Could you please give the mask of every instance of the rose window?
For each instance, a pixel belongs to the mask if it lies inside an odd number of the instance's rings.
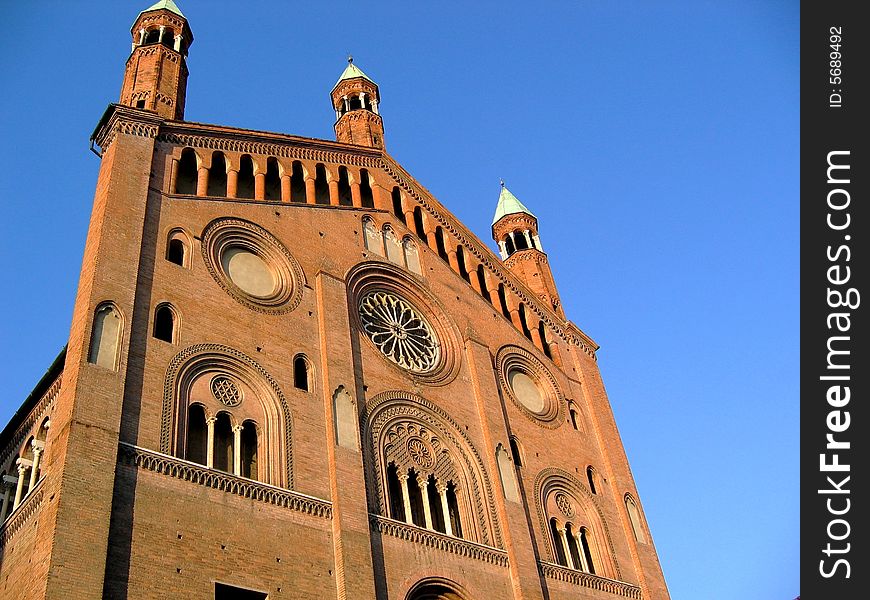
[[[224,376],[217,376],[211,380],[211,389],[215,398],[223,404],[230,407],[238,406],[242,400],[241,392],[232,380]]]
[[[398,296],[385,292],[377,291],[368,294],[362,298],[359,304],[359,312],[365,333],[386,357],[398,365],[413,372],[424,373],[437,366],[440,356],[440,346],[431,327],[415,308]]]

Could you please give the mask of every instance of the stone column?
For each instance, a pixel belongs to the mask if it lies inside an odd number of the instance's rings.
[[[242,476],[241,471],[241,439],[242,425],[236,425],[232,427],[233,437],[233,474],[240,477]]]
[[[574,567],[580,569],[585,572],[590,572],[581,538],[579,533],[575,536],[573,536],[578,550],[578,555],[580,559],[581,565]]]
[[[236,198],[238,193],[238,170],[227,170],[227,198]]]
[[[420,473],[417,477],[417,481],[421,494],[424,511],[424,520],[426,529],[433,530],[433,524],[428,494],[428,477]]]
[[[507,252],[506,245],[504,240],[499,240],[498,243],[499,249],[499,253],[502,260],[505,260],[507,257]]]
[[[209,171],[205,166],[200,166],[198,170],[197,177],[197,182],[196,195],[199,197],[203,197],[207,195],[208,185]]]
[[[575,569],[577,568],[574,564],[573,558],[571,554],[567,539],[566,528],[557,526],[563,551],[566,558],[566,562],[569,568]]]
[[[304,180],[306,191],[306,203],[312,205],[316,203],[315,179],[307,175]]]
[[[159,43],[161,43],[162,44],[166,28],[165,25],[160,25],[159,28]]]
[[[361,197],[360,184],[355,182],[350,184],[351,189],[352,205],[355,207],[362,207]]]
[[[439,484],[437,489],[440,497],[443,517],[445,525],[446,534],[453,536],[452,525],[449,512],[449,507],[446,494],[448,486]]]
[[[177,34],[174,38],[174,42],[173,49],[177,52],[181,52],[181,47],[183,39],[183,38],[182,34]]]
[[[28,489],[33,489],[33,487],[37,481],[39,470],[39,460],[44,449],[45,443],[38,440],[33,440],[31,443],[34,457],[30,475],[29,485]]]
[[[18,507],[22,499],[25,473],[32,464],[31,460],[19,458],[17,461],[17,466],[18,476],[14,501],[13,506],[13,511]]]
[[[360,92],[359,94],[359,98],[361,106],[361,108],[365,108],[365,101],[366,93],[364,92]]]
[[[409,476],[407,472],[397,472],[397,475],[400,482],[401,491],[405,515],[405,522],[409,524],[413,524],[413,520],[407,482]]]
[[[3,492],[2,506],[0,506],[0,527],[4,523],[9,510],[11,489],[17,485],[17,478],[5,474],[0,482],[0,488]]]
[[[339,202],[338,181],[333,179],[328,182],[329,191],[329,195],[330,205],[334,206],[338,206],[340,204]]]
[[[281,201],[286,203],[291,201],[291,175],[287,174],[281,175]]]
[[[206,467],[210,469],[214,468],[214,445],[215,425],[217,418],[212,416],[206,419],[207,431]]]
[[[349,102],[347,96],[342,96],[343,108],[344,106],[344,112],[346,113],[350,110],[349,107]]]
[[[525,229],[527,230],[523,230],[523,234],[527,244],[528,248],[533,248],[532,240],[530,237],[529,230]]]
[[[255,186],[254,197],[255,200],[265,200],[265,173],[260,172],[255,174],[254,178],[255,182]]]
[[[536,235],[533,235],[533,240],[535,244],[535,248],[539,250],[539,251],[543,251],[542,247],[541,246],[540,239],[538,234],[534,234]]]
[[[378,105],[377,101],[373,98],[372,97],[371,102],[372,109],[375,114],[379,114],[378,109]]]

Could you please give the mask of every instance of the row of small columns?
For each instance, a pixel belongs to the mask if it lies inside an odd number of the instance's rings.
[[[390,201],[389,193],[378,185],[371,177],[370,184],[372,189],[375,208],[388,210]],[[201,165],[197,172],[196,197],[207,197],[210,168]],[[254,174],[254,200],[265,200],[265,191],[266,173],[261,171]],[[238,170],[229,169],[227,173],[227,198],[236,199],[238,192]],[[281,202],[291,202],[291,174],[286,172],[280,177],[281,189]],[[338,180],[328,176],[329,198],[329,206],[340,206]],[[316,205],[315,178],[307,174],[304,178],[306,190],[306,204]],[[350,184],[352,206],[362,209],[362,203],[360,183],[353,180]],[[176,190],[177,175],[179,160],[173,160],[170,177],[170,190]]]
[[[591,572],[585,554],[582,542],[579,536],[579,529],[577,535],[568,532],[566,526],[556,521],[556,526],[560,539],[561,546],[569,568],[581,570],[585,572]],[[569,534],[573,539],[581,565],[575,564],[574,558],[570,550],[568,539]]]
[[[416,481],[421,493],[424,512],[425,525],[426,529],[434,530],[432,515],[428,500],[428,476],[421,474],[416,474]],[[413,525],[412,511],[410,503],[410,496],[408,488],[409,472],[397,473],[400,484],[406,522]],[[443,519],[447,535],[453,536],[452,525],[450,521],[448,501],[447,498],[447,484],[442,484],[436,479],[436,489],[440,497]]]
[[[469,276],[469,282],[473,289],[483,297],[488,296],[493,307],[500,311],[498,292],[500,282],[497,278],[484,268],[484,281],[486,288],[486,294],[482,289],[475,273],[480,265],[467,251],[464,255],[465,269]],[[545,352],[545,343],[555,362],[560,367],[562,363],[558,345],[549,336],[549,329],[545,325],[544,329],[547,334],[547,340],[542,337],[539,330],[540,319],[531,311],[527,309],[525,313],[528,327],[534,344],[540,351]],[[510,320],[518,330],[523,331],[522,320],[520,314],[520,302],[509,290],[505,288],[505,296],[510,315]],[[426,243],[433,252],[438,253],[438,248],[436,232],[437,226],[433,226],[431,218],[423,212],[422,220]],[[415,231],[414,218],[414,209],[417,207],[410,202],[402,194],[402,206],[406,225],[410,230]],[[451,269],[461,276],[461,271],[456,247],[453,243],[448,245],[445,238],[445,247]],[[536,234],[534,237],[540,249],[540,243]]]
[[[139,43],[133,42],[131,51],[136,49],[136,47],[141,46],[145,43],[145,39],[148,32],[144,27],[139,30]],[[176,52],[180,52],[181,50],[183,39],[183,35],[181,33],[174,35],[173,48]],[[162,24],[159,28],[159,38],[158,43],[162,44],[165,32],[167,28]]]
[[[3,480],[0,484],[3,488],[2,506],[0,506],[0,525],[4,522],[10,511],[10,498],[12,494],[11,490],[15,488],[14,496],[11,502],[11,511],[16,510],[23,499],[25,476],[29,469],[29,477],[28,492],[33,489],[38,479],[40,458],[44,450],[45,445],[44,441],[33,439],[31,445],[34,459],[17,458],[16,463],[18,476],[3,475]]]
[[[527,229],[522,232],[528,248],[542,251],[540,240],[538,234],[531,235],[529,230]],[[503,239],[498,242],[500,253],[502,260],[508,259],[508,253],[506,245],[506,240]],[[512,231],[507,234],[510,239],[513,246],[516,250],[517,246],[515,237],[515,232]]]
[[[232,426],[233,440],[233,469],[232,474],[242,477],[241,466],[241,434],[244,426],[240,424]],[[214,456],[215,424],[218,418],[214,416],[206,418],[207,432],[206,468],[214,469]]]
[[[342,95],[343,111],[339,110],[336,110],[336,119],[338,119],[344,114],[350,111],[350,102],[347,95]],[[374,114],[379,114],[377,100],[373,97],[369,100],[371,107],[371,109]],[[365,107],[366,92],[360,92],[359,95],[360,102],[362,107]]]

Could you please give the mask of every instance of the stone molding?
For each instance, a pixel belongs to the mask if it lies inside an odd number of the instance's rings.
[[[149,450],[123,442],[119,442],[119,462],[149,471],[265,503],[274,505],[317,517],[328,519],[332,519],[332,506],[331,502],[260,482],[239,477],[165,454]]]
[[[404,540],[464,557],[478,560],[503,567],[508,567],[508,555],[506,551],[500,549],[425,529],[381,516],[370,514],[369,518],[372,527],[381,533]]]
[[[32,431],[34,424],[42,420],[43,417],[53,409],[54,403],[59,393],[61,386],[63,373],[61,372],[42,397],[33,408],[28,415],[19,425],[16,431],[5,448],[0,451],[0,469],[4,465],[11,455],[17,452],[22,442]]]
[[[0,548],[4,547],[30,518],[40,508],[44,496],[41,484],[46,478],[42,477],[24,499],[12,515],[2,524],[0,524]]]
[[[476,236],[455,225],[456,220],[438,212],[434,202],[429,200],[430,194],[426,191],[399,165],[385,153],[379,166],[398,183],[401,188],[418,202],[441,225],[469,251],[486,268],[492,273],[544,322],[554,333],[568,343],[577,347],[593,358],[598,347],[585,334],[581,336],[566,328],[564,323],[558,323],[554,315],[549,314],[552,310],[542,308],[538,297],[524,289],[514,276],[505,271],[506,267],[500,261],[496,261],[491,251],[482,249],[476,242]]]
[[[635,585],[607,578],[545,562],[538,562],[539,573],[546,578],[609,593],[623,597],[638,600],[642,598],[641,588]]]
[[[385,391],[368,400],[361,416],[362,433],[366,464],[366,475],[372,490],[371,509],[377,514],[387,514],[386,481],[386,469],[383,438],[388,426],[398,420],[415,422],[437,432],[443,442],[454,451],[453,457],[459,465],[457,470],[463,472],[470,481],[462,481],[468,488],[461,491],[470,497],[469,506],[476,520],[474,532],[485,545],[493,543],[499,548],[503,547],[503,540],[497,518],[493,489],[482,459],[463,429],[441,408],[422,397],[406,391]]]
[[[538,514],[540,531],[543,535],[544,540],[550,539],[545,503],[549,492],[561,491],[576,500],[583,500],[580,510],[583,511],[587,506],[591,506],[595,509],[597,517],[602,529],[601,534],[609,552],[609,556],[603,557],[613,568],[617,577],[622,577],[621,571],[605,517],[599,506],[597,499],[585,485],[571,473],[555,467],[543,469],[537,476],[534,485],[534,500]],[[545,544],[547,555],[551,560],[555,560],[552,543]]]

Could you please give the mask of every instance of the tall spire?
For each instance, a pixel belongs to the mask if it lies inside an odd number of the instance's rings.
[[[352,56],[348,56],[347,65],[331,91],[331,98],[336,117],[335,129],[337,141],[380,149],[384,149],[384,129],[378,106],[380,102],[378,85],[355,64]]]

